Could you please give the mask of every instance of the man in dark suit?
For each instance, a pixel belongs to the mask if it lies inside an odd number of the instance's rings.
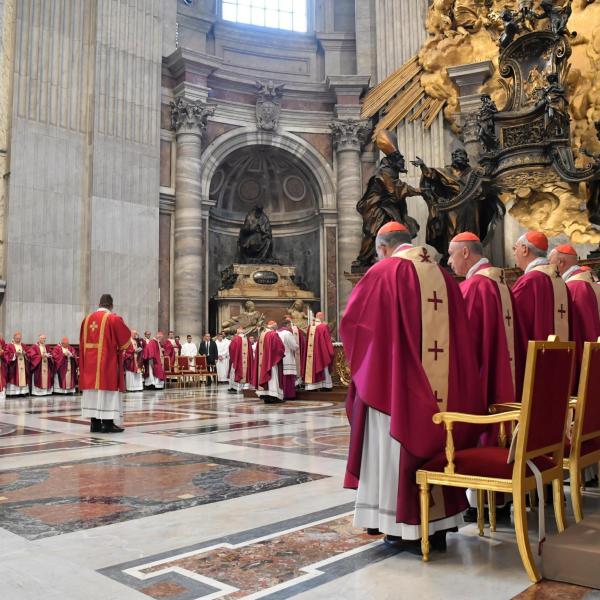
[[[199,355],[203,355],[206,356],[207,366],[209,371],[214,371],[216,367],[216,363],[218,356],[218,349],[215,341],[211,339],[210,333],[206,332],[203,337],[198,349]],[[207,378],[207,383],[212,383],[212,378]]]

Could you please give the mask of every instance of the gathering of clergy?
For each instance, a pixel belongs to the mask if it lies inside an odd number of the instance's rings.
[[[154,337],[148,329],[141,338],[136,330],[131,330],[126,347],[122,351],[122,370],[124,374],[124,391],[135,392],[147,389],[163,389],[171,368],[181,364],[183,356],[187,361],[188,368],[193,368],[200,357],[205,362],[206,372],[215,374],[216,382],[229,384],[230,393],[252,390],[267,403],[279,403],[296,397],[296,389],[316,390],[332,388],[330,369],[334,353],[328,326],[324,321],[324,314],[318,312],[306,333],[295,325],[287,314],[279,324],[271,320],[256,341],[240,328],[231,340],[222,332],[213,337],[207,331],[197,346],[189,334],[183,344],[173,331],[169,331],[167,339],[160,330]],[[74,394],[78,389],[78,374],[80,367],[79,351],[65,338],[51,349],[46,343],[46,336],[41,334],[35,344],[27,345],[22,343],[20,331],[15,333],[9,344],[0,338],[0,372],[1,398],[8,396],[44,396],[54,394]],[[85,348],[88,341],[84,340],[85,328],[82,328],[81,348]],[[207,377],[204,382],[211,384],[213,377]]]
[[[340,335],[352,375],[346,406],[351,428],[350,446],[344,486],[357,490],[354,525],[374,535],[384,534],[386,543],[423,555],[420,495],[416,472],[444,472],[444,428],[433,423],[435,413],[486,415],[490,406],[519,402],[523,391],[529,341],[546,341],[551,336],[576,343],[576,364],[580,363],[585,342],[596,342],[600,335],[600,287],[589,268],[579,265],[576,250],[569,244],[561,244],[549,251],[548,237],[537,231],[525,232],[514,244],[514,261],[523,273],[509,289],[503,269],[493,266],[484,255],[483,245],[476,235],[467,231],[454,236],[449,246],[448,264],[457,278],[435,261],[430,247],[412,245],[410,232],[400,223],[390,222],[379,229],[376,239],[377,260],[352,291],[340,325]],[[428,548],[445,550],[447,533],[460,527],[475,505],[470,493],[459,487],[433,486],[429,497]],[[462,422],[454,426],[453,449],[496,446],[498,436]],[[388,337],[387,344],[371,343],[385,333]],[[497,453],[504,466],[508,462],[505,454]],[[576,388],[578,372],[572,377]]]

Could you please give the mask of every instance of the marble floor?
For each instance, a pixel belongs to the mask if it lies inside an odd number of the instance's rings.
[[[0,597],[4,600],[124,600],[145,599],[192,600],[270,598],[377,600],[410,598],[499,600],[600,599],[600,592],[548,581],[532,587],[521,565],[511,524],[500,524],[497,533],[480,538],[474,525],[466,525],[448,538],[448,552],[433,554],[428,565],[415,556],[392,549],[352,525],[354,492],[342,488],[349,431],[343,408],[338,403],[302,401],[270,406],[226,392],[223,388],[136,393],[125,395],[125,433],[116,435],[89,434],[89,426],[79,417],[79,397],[9,400],[0,407]],[[584,509],[600,512],[600,490],[591,488],[585,492]],[[537,516],[531,515],[531,536],[535,538]]]

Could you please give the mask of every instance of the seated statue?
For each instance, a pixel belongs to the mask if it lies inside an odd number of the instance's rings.
[[[238,328],[243,327],[245,335],[257,335],[264,326],[266,319],[264,314],[257,311],[253,301],[247,300],[244,306],[245,310],[241,312],[238,316],[234,316],[222,323],[222,330],[225,334],[232,335],[236,333]]]
[[[369,267],[374,263],[376,254],[375,245],[375,240],[377,232],[382,226],[391,221],[397,221],[405,225],[411,233],[412,238],[416,236],[419,230],[419,226],[415,219],[411,218],[408,214],[406,198],[420,195],[420,191],[412,187],[399,179],[399,175],[406,172],[404,156],[398,151],[396,135],[391,132],[382,129],[377,135],[375,143],[380,150],[386,155],[381,161],[373,176],[369,180],[366,191],[361,199],[357,204],[357,211],[362,215],[363,221],[362,232],[363,236],[360,252],[352,267]]]
[[[297,326],[300,329],[306,332],[309,325],[308,321],[308,317],[303,300],[299,299],[294,301],[288,312],[292,319],[293,324]]]
[[[240,230],[238,241],[238,262],[242,264],[255,263],[277,264],[279,261],[273,258],[273,243],[271,225],[269,218],[264,212],[262,205],[258,204],[246,215],[244,223]]]
[[[496,194],[485,189],[479,176],[470,166],[467,153],[460,148],[452,152],[452,161],[450,165],[439,169],[429,167],[418,157],[411,163],[421,168],[421,194],[427,203],[429,211],[427,224],[426,241],[443,256],[442,263],[447,260],[449,241],[459,233],[467,231],[477,234],[484,244],[490,241],[490,235],[499,219],[504,216],[505,208]]]

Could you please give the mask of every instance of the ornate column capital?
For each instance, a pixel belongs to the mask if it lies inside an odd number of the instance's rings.
[[[191,100],[182,96],[180,96],[170,103],[171,113],[171,124],[176,133],[194,133],[201,134],[206,127],[208,117],[213,115],[216,107],[201,100]]]
[[[366,141],[371,128],[368,120],[358,120],[352,119],[344,120],[336,119],[330,125],[332,133],[335,150],[339,152],[349,150],[359,152],[362,146]]]

